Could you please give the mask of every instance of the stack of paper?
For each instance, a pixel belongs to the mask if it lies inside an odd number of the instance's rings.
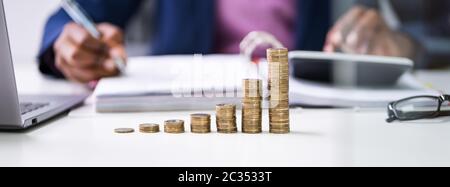
[[[189,56],[174,56],[142,57],[130,59],[126,76],[102,79],[99,83],[95,92],[96,108],[97,112],[130,112],[176,110],[193,110],[214,109],[217,103],[233,103],[237,104],[240,102],[242,78],[260,78],[267,81],[267,64],[263,62],[259,66],[249,63],[244,57],[232,55],[219,55],[197,56],[187,55]],[[349,107],[386,107],[388,102],[410,96],[426,94],[437,94],[432,91],[424,89],[411,75],[406,75],[396,87],[385,89],[340,88],[312,82],[291,79],[290,91],[291,95],[290,101],[292,105]]]
[[[249,74],[243,67],[247,67],[251,66],[241,56],[224,56],[220,55],[208,56],[190,56],[174,56],[142,57],[130,59],[127,72],[124,76],[120,77],[102,79],[99,83],[95,92],[96,104],[96,108],[98,112],[127,112],[175,110],[204,109],[215,109],[215,104],[222,103],[238,103],[240,90],[242,79]]]
[[[423,86],[410,74],[405,74],[396,86],[389,88],[360,88],[340,87],[336,87],[325,84],[318,83],[302,80],[292,80],[290,85],[291,89],[290,94],[291,100],[291,104],[294,105],[320,107],[351,107],[374,108],[386,108],[390,102],[409,97],[421,95],[440,95],[436,91],[427,89]]]

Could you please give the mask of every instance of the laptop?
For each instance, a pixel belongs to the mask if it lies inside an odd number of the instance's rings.
[[[53,96],[47,95],[23,96],[19,96],[16,85],[11,52],[4,10],[3,0],[0,0],[0,129],[5,130],[14,130],[25,129],[43,122],[51,118],[69,111],[69,110],[82,104],[88,95],[63,95]]]

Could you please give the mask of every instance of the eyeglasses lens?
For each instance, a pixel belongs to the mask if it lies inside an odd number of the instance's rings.
[[[444,101],[441,106],[441,111],[446,112],[450,112],[450,102],[448,101]]]
[[[417,119],[431,117],[437,113],[439,105],[439,100],[438,98],[426,97],[422,97],[420,98],[416,98],[397,103],[395,107],[399,119],[407,120],[409,119],[414,120],[412,119]],[[449,107],[447,103],[447,109],[450,110],[450,105]]]

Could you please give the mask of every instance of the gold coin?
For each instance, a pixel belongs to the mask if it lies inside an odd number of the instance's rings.
[[[262,133],[262,129],[257,129],[255,130],[251,129],[253,130],[247,129],[246,129],[242,131],[243,133],[248,134],[257,134]]]
[[[170,125],[183,125],[184,123],[184,121],[182,120],[169,120],[165,121],[165,124]]]
[[[165,128],[164,128],[166,133],[183,133],[185,132],[184,125],[184,121],[182,120],[169,120],[165,121]]]
[[[234,116],[232,117],[216,117],[216,124],[217,122],[221,123],[225,123],[234,122],[236,121],[236,117]]]
[[[224,125],[226,124],[221,124],[217,126],[217,129],[232,129],[237,128],[236,124]]]
[[[251,115],[249,116],[254,115],[258,115],[262,114],[262,109],[244,109],[243,111],[242,109],[242,113],[244,116]]]
[[[159,124],[140,124],[140,128],[139,126],[140,132],[145,133],[156,133],[160,132],[160,128]]]
[[[216,105],[216,119],[217,131],[220,133],[236,133],[237,131],[236,116],[236,105],[232,104],[218,104],[220,105]]]
[[[281,129],[290,128],[289,123],[276,123],[274,124],[270,124],[270,128],[275,129]]]
[[[268,89],[269,87],[269,116],[270,132],[272,133],[281,134],[290,133],[290,123],[289,100],[289,78],[290,74],[289,67],[288,50],[284,48],[278,49],[267,49],[267,55],[269,70]]]
[[[218,104],[217,103],[216,108],[223,109],[232,109],[230,110],[236,109],[236,105],[234,104]]]
[[[284,48],[275,48],[277,49],[272,48],[267,50],[267,57],[269,62],[271,62],[280,61],[277,59],[282,59],[280,60],[287,61],[288,59],[288,49]]]
[[[232,104],[220,104],[216,106],[216,116],[218,117],[222,117],[222,116],[226,117],[231,116],[231,117],[235,116],[236,112],[236,105]]]
[[[285,116],[290,114],[289,109],[281,108],[272,108],[274,109],[269,109],[269,115],[274,116]]]
[[[262,85],[262,80],[258,79],[245,79],[243,80],[244,86],[244,88],[248,86],[257,86]]]
[[[211,130],[209,129],[192,129],[191,132],[194,133],[202,134],[211,133]]]
[[[285,119],[280,119],[272,120],[274,119],[269,120],[270,125],[274,126],[278,124],[283,124],[283,125],[285,124],[289,126],[290,121],[291,120],[287,118]]]
[[[244,122],[247,123],[257,123],[262,122],[262,115],[252,115],[250,116],[244,116],[242,120],[243,124]]]
[[[271,129],[269,132],[273,134],[289,134],[290,132],[289,128],[288,130],[277,130]]]
[[[233,125],[231,124],[236,124],[236,120],[219,120],[221,121],[217,121],[215,122],[219,125],[224,125],[228,124]]]
[[[242,120],[242,122],[261,122],[262,120],[262,116],[260,115],[256,115],[258,116],[252,116],[244,117]]]
[[[225,134],[234,134],[238,132],[237,129],[235,130],[219,130],[218,133]]]
[[[174,134],[181,134],[185,132],[184,130],[176,129],[165,129],[165,133]]]
[[[209,120],[211,117],[211,115],[207,114],[191,114],[191,119],[204,120]]]

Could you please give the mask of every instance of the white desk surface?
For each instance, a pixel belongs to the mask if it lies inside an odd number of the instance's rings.
[[[226,135],[216,133],[201,135],[188,133],[179,135],[160,134],[142,134],[138,133],[123,135],[112,133],[115,127],[130,127],[137,128],[139,123],[147,122],[160,123],[167,119],[187,119],[193,111],[120,114],[97,114],[93,112],[92,105],[86,105],[66,116],[60,117],[38,127],[22,132],[0,132],[0,166],[193,166],[236,166],[240,167],[257,166],[450,166],[450,120],[446,118],[431,122],[427,121],[389,124],[385,123],[386,113],[385,109],[373,110],[329,109],[322,110],[292,109],[292,133],[287,135],[275,135],[266,133],[259,135],[236,134]],[[71,93],[83,90],[82,86],[67,83],[63,81],[48,80],[38,74],[34,65],[28,64],[17,64],[16,68],[19,90],[22,94],[43,93]],[[450,72],[420,72],[417,77],[425,83],[435,83],[434,86],[450,93]],[[200,111],[213,114],[213,111]],[[265,131],[268,127],[266,117]]]

